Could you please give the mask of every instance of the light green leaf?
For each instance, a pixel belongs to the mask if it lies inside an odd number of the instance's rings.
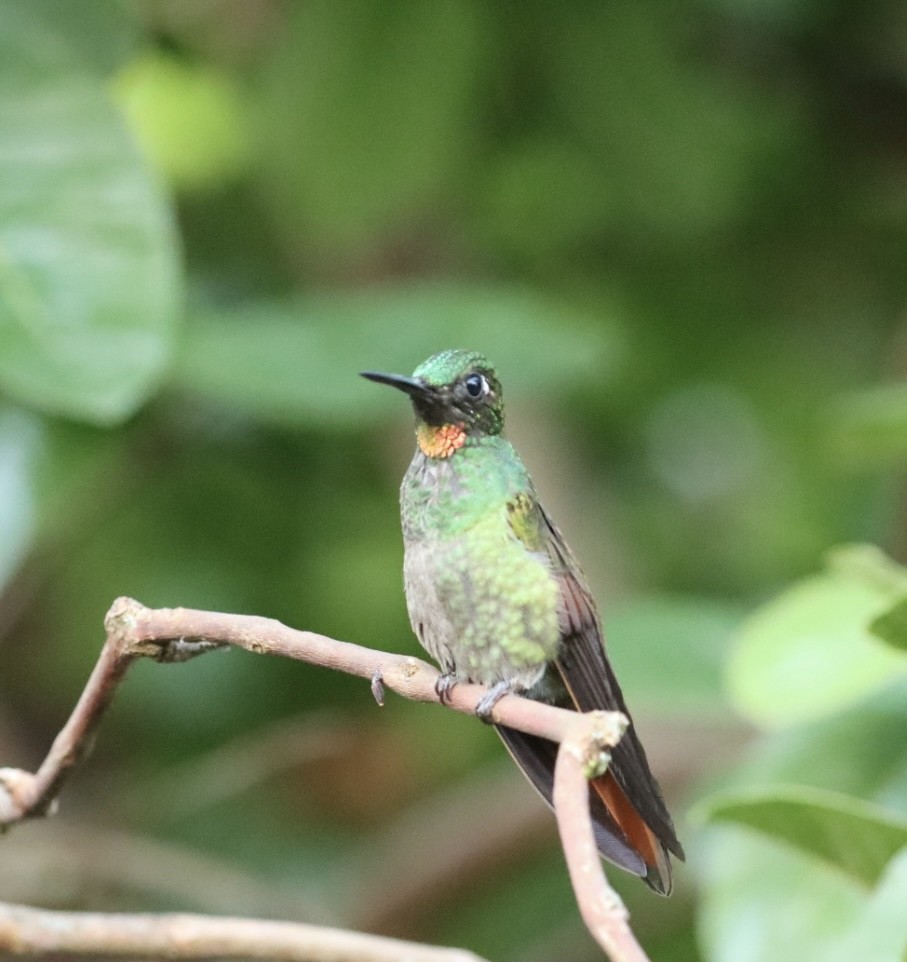
[[[732,821],[748,826],[801,849],[834,865],[867,885],[875,885],[889,861],[907,844],[907,820],[880,806],[839,793],[807,786],[774,785],[770,787],[748,789],[717,795],[705,800],[695,811],[695,816],[707,821]]]
[[[710,828],[702,841],[701,901],[698,923],[699,936],[708,962],[822,962],[857,921],[867,902],[866,890],[852,879],[793,849],[729,825]]]
[[[528,290],[446,285],[414,285],[375,291],[319,297],[294,302],[260,303],[228,311],[203,310],[194,316],[181,345],[173,379],[177,385],[260,418],[286,424],[362,424],[402,407],[393,392],[380,391],[357,376],[359,370],[376,368],[408,374],[428,355],[448,347],[467,347],[484,351],[499,367],[510,398],[521,385],[535,392],[559,383],[571,386],[584,380],[608,378],[617,354],[612,339],[570,308]]]
[[[169,358],[180,293],[178,246],[168,202],[151,178],[94,69],[80,58],[79,48],[67,42],[65,16],[58,25],[30,13],[29,5],[5,3],[0,30],[0,389],[22,402],[45,411],[99,423],[117,422],[130,415],[153,391]]]
[[[759,787],[771,784],[804,784],[874,801],[898,813],[900,817],[907,817],[907,741],[901,734],[907,727],[907,676],[851,708],[817,721],[784,729],[758,741],[753,747],[744,765],[735,772],[730,787],[734,789]]]
[[[830,951],[825,962],[852,962],[856,960],[870,960],[874,962],[903,962],[907,955],[907,862],[907,849],[900,852],[889,864],[879,884],[859,918],[838,945]]]
[[[790,840],[728,822],[714,822],[699,836],[700,874],[702,901],[699,931],[709,962],[771,962],[791,958],[804,962],[825,962],[859,922],[874,896],[856,877]],[[779,785],[782,798],[793,782],[826,789],[817,797],[852,803],[857,795],[882,805],[886,822],[907,821],[907,741],[901,736],[907,724],[907,679],[879,692],[872,700],[829,718],[777,732],[756,742],[750,756],[715,800],[754,800],[773,790],[765,786]],[[711,802],[707,797],[691,814],[691,820],[707,817]],[[876,959],[869,953],[856,952],[851,959]],[[884,886],[889,868],[885,867],[880,885]],[[804,789],[799,787],[796,796],[802,801]]]
[[[186,62],[170,54],[155,52],[135,59],[120,72],[115,81],[115,94],[146,154],[175,187],[188,190],[213,187],[234,180],[245,169],[252,147],[243,102],[231,76],[210,66]]]
[[[828,572],[800,582],[757,611],[744,626],[728,666],[728,687],[738,710],[761,727],[772,728],[810,720],[837,711],[904,673],[904,658],[878,642],[869,629],[870,623],[904,593],[903,571],[873,546],[854,546],[831,555]]]

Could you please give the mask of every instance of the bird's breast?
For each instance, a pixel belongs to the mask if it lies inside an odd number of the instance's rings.
[[[471,525],[452,534],[429,530],[420,534],[412,526],[405,540],[404,577],[409,615],[414,630],[424,647],[446,671],[485,685],[511,679],[518,688],[530,687],[538,681],[546,662],[555,657],[560,641],[558,618],[559,589],[555,579],[539,556],[526,550],[510,531],[505,504],[486,513]]]

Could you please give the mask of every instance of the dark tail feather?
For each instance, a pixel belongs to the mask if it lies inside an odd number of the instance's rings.
[[[647,825],[610,773],[590,782],[590,803],[597,845],[601,855],[619,867],[643,878],[652,889],[662,895],[668,895],[672,887],[670,863],[664,846]],[[558,747],[555,743],[502,726],[495,726],[506,747],[520,768],[550,806],[552,802],[553,773]]]

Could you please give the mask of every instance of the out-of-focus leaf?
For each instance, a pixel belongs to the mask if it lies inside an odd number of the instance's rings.
[[[877,805],[835,792],[798,785],[769,787],[721,794],[705,800],[697,810],[699,818],[709,821],[732,821],[754,828],[829,862],[868,885],[876,884],[889,861],[907,844],[907,820]]]
[[[728,679],[731,694],[740,712],[761,726],[772,728],[821,717],[854,702],[905,672],[904,658],[878,642],[869,631],[870,623],[903,592],[898,567],[872,546],[858,546],[833,555],[827,572],[800,582],[757,611],[744,626],[729,665]]]
[[[129,467],[129,458],[124,456],[125,440],[122,433],[106,431],[71,422],[45,419],[27,410],[0,406],[0,588],[32,548],[65,545],[72,535],[103,513],[102,504],[109,506],[108,498],[115,493]]]
[[[907,650],[907,598],[902,598],[881,614],[874,618],[869,625],[869,630],[879,638],[894,647],[901,650]]]
[[[175,367],[175,383],[185,389],[237,407],[250,415],[282,423],[356,424],[370,421],[379,413],[399,408],[399,398],[358,378],[360,369],[383,369],[409,374],[426,356],[449,347],[466,347],[483,351],[498,365],[510,397],[513,389],[541,391],[559,383],[571,386],[584,380],[607,378],[617,357],[614,340],[570,307],[526,290],[427,285],[315,298],[294,303],[261,303],[227,312],[204,311],[195,316],[187,331]]]
[[[701,874],[702,906],[699,929],[710,962],[769,962],[781,958],[823,962],[860,918],[869,901],[867,887],[826,860],[805,853],[796,840],[776,840],[779,833],[765,834],[729,824],[709,826],[698,840],[706,842]],[[907,741],[900,736],[907,725],[907,681],[881,691],[872,699],[831,718],[774,733],[754,746],[751,758],[734,774],[718,798],[752,800],[796,781],[801,799],[806,785],[820,790],[819,799],[872,799],[892,823],[907,822]],[[813,838],[820,821],[807,827],[807,838]],[[871,954],[856,953],[852,958],[874,958]],[[822,844],[833,842],[837,835],[829,834]],[[857,802],[858,809],[869,803]]]
[[[605,612],[605,628],[609,650],[625,690],[632,693],[633,705],[646,705],[650,711],[667,716],[699,717],[728,715],[723,689],[723,659],[731,634],[744,615],[742,607],[710,599],[660,596],[649,596]]]
[[[828,443],[835,456],[844,462],[863,469],[877,469],[881,466],[900,463],[907,459],[907,384],[888,384],[867,389],[837,398],[828,411]]]
[[[169,357],[180,294],[178,250],[170,210],[104,91],[100,77],[80,60],[78,46],[68,44],[64,18],[55,28],[30,12],[29,4],[3,4],[0,32],[0,388],[20,401],[46,411],[100,423],[116,422],[130,415],[154,389]]]
[[[859,918],[836,947],[829,952],[825,962],[852,962],[856,960],[870,960],[874,962],[903,962],[907,954],[907,848],[890,862],[879,884]]]
[[[4,0],[0,5],[0,31],[21,29],[14,21],[25,18],[44,34],[47,45],[41,55],[50,64],[61,54],[67,59],[74,55],[81,65],[96,72],[100,76],[104,76],[124,63],[135,51],[140,41],[140,26],[132,4],[127,0],[81,0],[77,3],[60,4],[58,0],[28,0],[27,4],[16,0]],[[36,54],[29,50],[24,56],[31,58]]]
[[[41,421],[25,412],[0,408],[0,589],[11,574],[27,549],[35,529],[36,520],[34,461],[44,441]]]
[[[802,784],[875,801],[907,819],[907,741],[899,736],[907,725],[907,677],[849,709],[828,718],[776,732],[755,745],[744,765],[731,775],[730,789],[736,791],[776,784]]]
[[[869,587],[881,596],[888,598],[897,597],[907,591],[907,568],[892,559],[876,545],[868,544],[846,544],[837,547],[828,552],[825,560],[828,568],[835,575]]]
[[[705,958],[712,962],[774,962],[796,958],[797,962],[823,962],[859,918],[867,903],[866,889],[850,877],[795,850],[733,826],[716,826],[708,830],[699,849],[704,852],[701,883],[702,902],[697,924]]]
[[[907,649],[907,570],[873,545],[852,545],[842,547],[831,553],[829,560],[830,567],[840,575],[853,578],[874,588],[884,597],[897,599],[869,622],[868,629],[872,634],[899,650]]]
[[[115,92],[140,143],[148,155],[175,187],[189,189],[219,185],[236,177],[244,168],[252,150],[249,131],[239,93],[229,75],[217,72],[214,68],[181,62],[169,54],[149,53],[124,67],[116,79]]]

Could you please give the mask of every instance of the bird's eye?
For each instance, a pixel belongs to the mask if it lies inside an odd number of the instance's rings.
[[[473,398],[479,398],[489,393],[490,389],[486,378],[482,374],[475,373],[468,376],[464,382],[467,393]]]

